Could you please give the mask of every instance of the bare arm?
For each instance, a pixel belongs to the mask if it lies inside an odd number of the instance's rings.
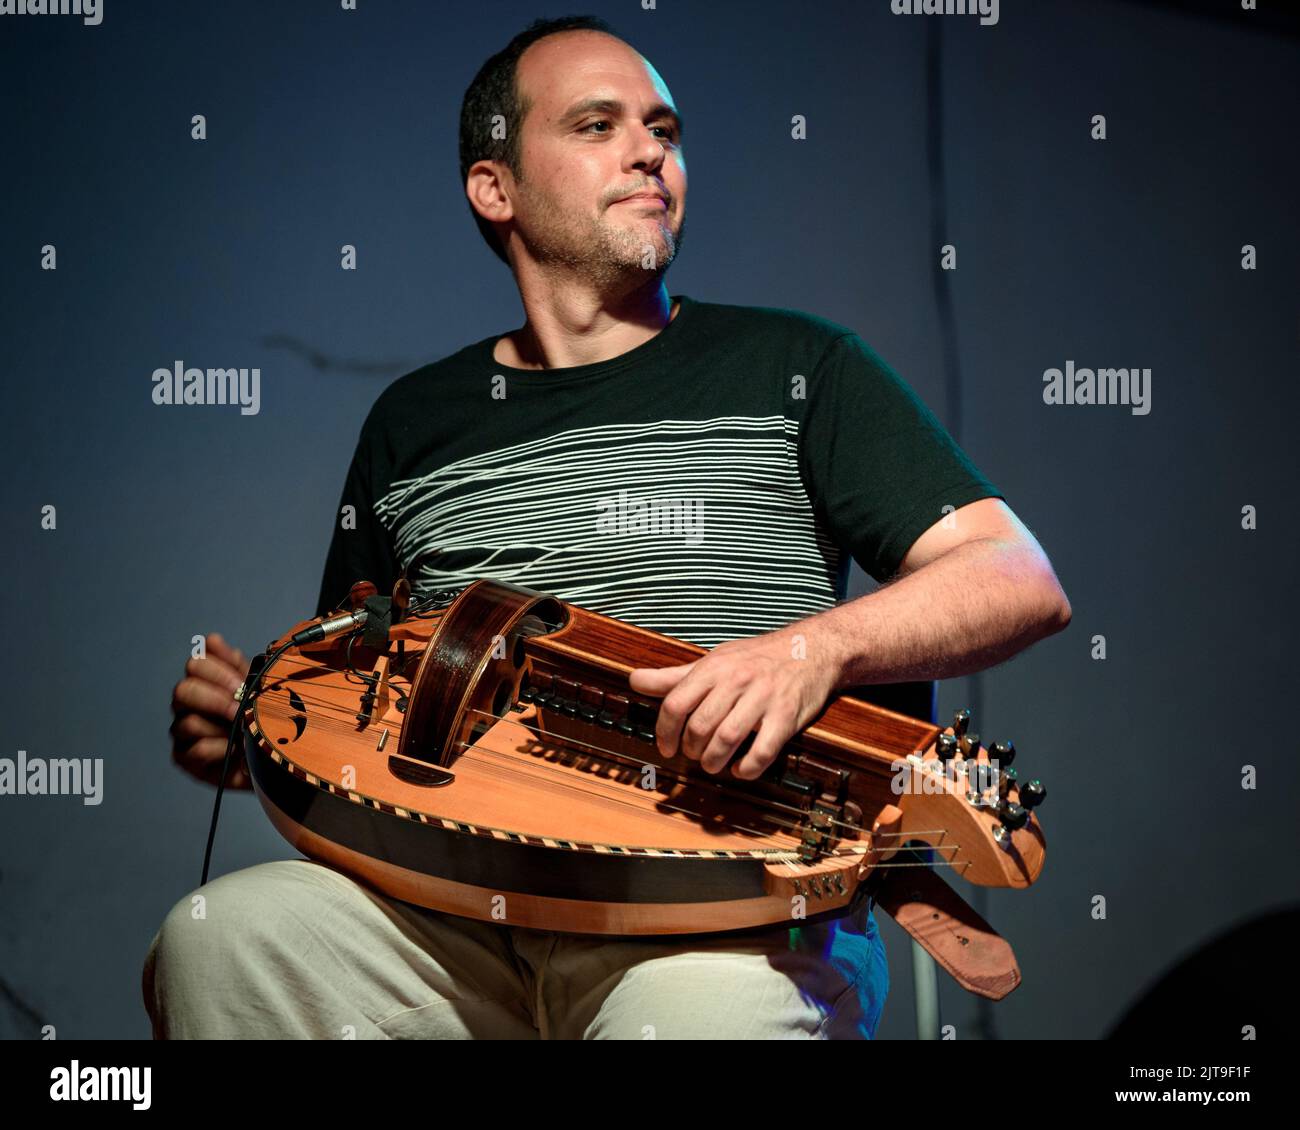
[[[919,537],[905,558],[898,577],[874,592],[786,627],[782,633],[805,636],[808,657],[829,665],[836,673],[835,690],[851,685],[963,676],[1003,662],[1036,642],[1064,629],[1071,620],[1071,607],[1041,546],[1000,499],[984,499],[961,508]]]
[[[757,637],[724,643],[691,664],[632,671],[629,684],[636,692],[663,695],[656,732],[661,751],[670,758],[680,752],[710,772],[720,772],[749,733],[758,731],[752,746],[731,771],[748,780],[761,774],[793,735],[808,725],[834,693],[849,685],[951,677],[980,670],[1004,660],[1069,625],[1071,608],[1040,545],[1000,499],[983,499],[960,508],[927,530],[910,548],[895,580],[873,593]]]

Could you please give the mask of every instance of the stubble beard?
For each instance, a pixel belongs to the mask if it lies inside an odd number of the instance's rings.
[[[538,263],[555,266],[589,280],[600,290],[626,289],[628,283],[642,284],[650,277],[663,275],[681,249],[685,228],[684,220],[675,234],[666,222],[657,223],[653,229],[644,223],[624,224],[609,218],[609,206],[599,219],[573,214],[560,207],[549,197],[533,194],[534,219],[530,232],[524,238],[530,253]],[[653,261],[654,267],[644,266],[647,261]]]

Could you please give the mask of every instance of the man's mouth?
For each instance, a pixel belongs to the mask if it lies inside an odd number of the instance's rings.
[[[644,193],[622,198],[614,203],[623,203],[649,205],[655,206],[667,210],[668,206],[666,200],[656,194],[648,193]]]

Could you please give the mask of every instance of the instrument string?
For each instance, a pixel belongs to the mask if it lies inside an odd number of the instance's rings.
[[[848,847],[840,847],[826,853],[830,857],[863,857],[897,849],[879,847],[871,844],[858,850]],[[930,835],[945,837],[948,832],[944,829],[910,830],[905,833],[880,833],[878,838],[904,836],[915,839]],[[807,869],[816,869],[816,863],[807,863],[798,859],[780,859],[783,853],[795,854],[797,849],[777,846],[770,854],[774,862],[796,863]],[[574,786],[571,791],[583,792],[599,801],[617,803],[644,812],[644,808],[613,796],[608,796]],[[762,834],[730,822],[723,823],[712,821],[713,825],[744,835],[752,835],[762,842],[765,838]],[[467,751],[500,759],[508,759],[510,755],[502,751],[461,743]],[[885,869],[900,867],[931,866],[923,863],[882,861],[874,864],[873,869]],[[705,814],[664,802],[656,805],[690,816],[703,819]],[[935,851],[956,854],[961,850],[956,840],[946,844],[931,845]],[[936,865],[950,867],[969,866],[970,860],[955,862],[951,859],[941,859]],[[764,819],[779,823],[797,832],[797,826],[783,822],[770,815],[760,815]],[[505,775],[512,773],[508,767],[490,766],[494,769],[500,768]],[[557,786],[557,790],[566,788],[570,786]],[[475,762],[483,767],[484,761]],[[558,840],[568,836],[556,836]]]
[[[777,849],[788,848],[772,839],[770,834],[729,821],[725,822],[707,819],[705,814],[679,804],[674,804],[665,797],[655,801],[655,810],[664,810],[697,819],[711,828],[751,837],[757,842]],[[585,795],[598,804],[616,806],[644,815],[648,809],[626,798],[570,783],[543,779],[529,785],[548,792]],[[493,776],[508,777],[517,776],[517,770],[482,758],[504,758],[508,755],[478,747],[468,747],[482,756],[476,762],[486,773]],[[778,823],[774,818],[760,814],[759,818]],[[569,835],[560,835],[553,838],[568,839]]]
[[[784,803],[776,799],[736,791],[725,783],[683,773],[671,766],[663,765],[657,762],[638,759],[634,755],[608,749],[568,735],[560,735],[516,718],[509,718],[510,722],[535,735],[535,740],[544,747],[585,748],[616,763],[625,760],[633,764],[622,767],[635,774],[648,766],[655,771],[656,781],[661,773],[680,785],[711,791],[729,799],[742,800],[755,806],[804,816],[804,810],[795,805]],[[836,820],[832,822],[846,829],[858,827],[848,822]],[[483,711],[473,711],[495,720],[495,716]]]
[[[666,774],[673,780],[688,786],[711,790],[718,794],[747,803],[754,807],[787,812],[795,816],[796,820],[784,823],[785,827],[797,827],[797,818],[805,815],[804,810],[795,805],[785,804],[774,798],[757,796],[736,790],[725,783],[688,775],[656,762],[638,759],[634,755],[610,749],[566,735],[559,735],[513,717],[500,718],[488,711],[472,711],[491,723],[506,720],[534,734],[543,745],[576,749],[582,747],[594,754],[618,762],[629,762],[640,768],[653,767],[657,775]],[[356,711],[340,704],[305,694],[293,687],[303,705],[312,705],[324,712],[326,717],[354,716]],[[828,823],[847,834],[861,829],[857,825],[833,817]],[[354,734],[358,732],[356,725],[343,727]],[[572,780],[570,774],[563,774],[566,781]],[[299,666],[321,666],[317,664],[303,664]],[[273,682],[268,689],[277,689]]]
[[[753,798],[704,780],[665,770],[673,786],[680,786],[685,790],[711,791],[728,799],[739,799],[755,804],[755,818],[776,824],[794,835],[800,826],[796,821],[782,819],[773,813],[761,811],[761,807],[788,811],[801,815],[803,810],[763,798]],[[537,754],[530,751],[528,755],[534,759],[522,764],[544,771],[562,773],[563,781],[557,784],[557,790],[577,791],[603,802],[609,801],[645,811],[643,807],[625,799],[628,789],[621,783],[602,776],[588,775],[577,779],[595,784],[609,783],[610,789],[604,792],[582,788],[581,784],[574,784],[573,774],[535,759]],[[491,749],[476,743],[458,743],[468,752],[473,751],[477,756],[471,759],[475,764],[483,765],[491,758],[504,774],[520,774],[518,753]],[[706,812],[671,803],[667,796],[656,801],[656,806],[694,817],[715,827],[725,828],[746,835],[763,835],[744,825],[714,820]],[[621,765],[611,762],[621,774],[631,773],[639,777],[636,766],[652,765],[659,771],[662,767],[628,757],[635,765]],[[539,742],[543,750],[552,749],[563,753],[563,744],[557,741],[553,743]],[[840,821],[844,827],[861,832],[857,826]],[[532,730],[523,722],[514,722],[523,729]]]
[[[296,691],[304,703],[315,703],[325,710],[349,714],[356,714],[353,710],[330,701],[304,695],[300,691]],[[618,751],[607,749],[593,743],[581,742],[594,751],[616,757],[625,757],[635,760],[632,756]],[[296,663],[300,670],[305,667],[309,667],[329,672],[342,671],[340,669],[316,662]],[[478,711],[476,712],[493,721],[503,720],[501,718],[486,711]],[[406,684],[400,697],[410,698],[411,691],[410,683],[403,680]],[[397,696],[398,692],[396,688],[399,684],[390,678],[390,692]],[[512,718],[507,719],[521,725],[528,725]],[[570,739],[565,739],[576,742],[580,739]],[[658,764],[656,763],[646,762],[642,764]],[[296,665],[292,661],[289,666]],[[411,657],[408,653],[407,660]],[[905,755],[899,754],[900,758]],[[283,658],[280,662],[284,662]]]
[[[807,812],[795,805],[787,804],[773,798],[737,792],[723,783],[684,774],[657,762],[641,761],[632,755],[606,749],[570,736],[556,734],[515,718],[507,718],[514,724],[537,735],[537,739],[543,747],[552,746],[562,748],[583,746],[616,760],[624,758],[638,768],[653,767],[657,774],[667,772],[677,782],[688,788],[710,789],[729,799],[740,799],[755,806],[791,813],[798,817],[806,816]],[[866,831],[861,826],[833,817],[828,823],[846,833]],[[948,834],[946,829],[908,831],[907,836]],[[472,746],[480,751],[513,760],[514,755]],[[472,711],[494,722],[502,720],[488,711]],[[795,828],[800,826],[797,821],[782,822],[784,827]],[[881,832],[879,836],[897,836],[905,833]],[[775,822],[780,822],[776,816],[763,816]],[[632,766],[624,766],[628,771],[637,772]]]
[[[508,721],[535,735],[534,740],[559,752],[583,747],[595,754],[607,756],[621,771],[637,773],[637,767],[652,766],[657,774],[666,773],[674,783],[686,788],[709,789],[731,800],[742,800],[755,808],[754,817],[787,830],[788,835],[796,835],[800,827],[796,821],[783,820],[768,809],[806,815],[803,809],[768,798],[735,792],[725,784],[685,775],[656,762],[641,761],[631,755],[541,729],[517,718],[475,710],[492,723]],[[315,707],[319,714],[308,716],[309,722],[317,722],[331,732],[355,736],[360,732],[355,717],[361,702],[354,708],[305,692],[297,680],[308,678],[301,673],[310,669],[325,673],[346,674],[341,669],[318,661],[284,655],[276,662],[294,670],[294,675],[283,675],[259,687],[258,698],[270,691],[293,691],[304,705]],[[516,778],[528,775],[532,786],[539,784],[536,769],[556,773],[560,779],[545,781],[555,792],[582,793],[598,803],[623,805],[644,813],[645,809],[612,793],[581,787],[569,772],[530,757],[526,769],[514,763],[520,754],[490,749],[477,743],[461,743],[465,751],[476,753],[475,764],[500,776]],[[763,832],[731,821],[718,821],[697,810],[669,803],[665,798],[657,806],[755,840],[762,844],[771,844],[774,860],[783,850]],[[970,860],[940,859],[932,863],[878,861],[873,869],[926,866],[952,867],[969,866]],[[947,836],[945,829],[877,833],[873,840],[905,835],[910,839],[922,839],[927,835]],[[898,849],[876,846],[874,842],[864,850],[832,849],[825,854],[863,857]],[[390,677],[389,688],[394,697],[410,697],[410,686],[403,687]],[[930,845],[934,851],[960,854],[960,844],[952,840],[948,844]],[[833,827],[865,833],[860,826],[832,818],[829,822]],[[797,860],[784,860],[811,869],[816,865]],[[408,652],[405,666],[420,653]],[[351,687],[363,685],[348,680]]]
[[[474,763],[481,768],[508,777],[519,772],[508,764],[512,754],[472,744],[461,743],[467,753],[472,752],[480,755]],[[641,813],[645,812],[644,808],[618,796],[599,793],[566,783],[555,783],[552,791],[579,792],[603,803],[620,804]],[[870,845],[858,850],[843,845],[826,853],[832,857],[864,857],[897,849]],[[771,842],[764,834],[735,823],[709,820],[711,826],[754,838],[759,842]],[[904,836],[914,840],[929,835],[944,837],[948,832],[943,829],[922,829],[899,833],[881,832],[876,838]],[[671,804],[665,800],[657,803],[655,808],[663,808],[704,821],[706,814],[683,806]],[[788,834],[796,835],[799,826],[771,815],[759,813],[759,818],[778,824],[790,830]],[[935,851],[956,854],[960,851],[960,844],[954,840],[947,844],[932,845]],[[874,865],[875,869],[920,866],[924,864],[881,861]],[[774,845],[771,855],[776,862],[783,852],[795,853],[797,849]],[[941,859],[937,865],[952,867],[969,865],[969,861],[955,862],[951,859]],[[486,765],[486,757],[505,762],[501,765]],[[813,869],[817,864],[786,860],[785,862],[798,862],[806,868]],[[558,840],[569,836],[556,836]]]
[[[570,750],[581,753],[580,746],[609,759],[610,764],[625,772],[635,773],[647,766],[654,767],[657,776],[666,775],[674,784],[710,792],[728,799],[747,803],[756,810],[755,815],[794,833],[799,826],[797,818],[805,815],[803,810],[773,798],[757,797],[735,791],[724,784],[684,774],[672,768],[566,736],[550,733],[516,718],[505,719],[534,735],[534,741],[559,752]],[[597,800],[628,804],[606,794],[597,794],[577,787],[572,773],[538,760],[532,755],[521,765],[518,760],[522,753],[495,751],[477,744],[469,746],[481,756],[495,756],[502,761],[501,772],[516,777],[532,774],[523,765],[557,774],[557,789],[587,793]],[[307,716],[331,733],[355,736],[359,731],[356,723],[350,724],[343,719],[351,716],[347,707],[309,695],[305,696],[295,689],[303,705],[312,705],[322,713]],[[748,835],[760,834],[741,825],[713,821],[713,826]],[[846,832],[862,832],[861,828],[847,821],[832,819],[829,824]],[[783,820],[761,809],[791,813],[797,819]],[[704,813],[682,807],[676,810],[703,820],[707,819]],[[473,711],[493,723],[504,720],[486,711]],[[268,690],[278,689],[273,682]]]

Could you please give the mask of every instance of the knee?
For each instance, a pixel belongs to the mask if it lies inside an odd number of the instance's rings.
[[[221,876],[192,891],[176,902],[166,915],[150,948],[150,960],[156,965],[164,958],[189,964],[190,959],[205,964],[220,959],[225,951],[255,943],[257,934],[276,935],[274,919],[283,913],[287,904],[286,887],[292,880],[292,873],[287,873],[280,862],[259,865]]]
[[[276,861],[224,875],[188,893],[171,907],[149,946],[142,972],[142,992],[156,1038],[168,1036],[172,1018],[201,1005],[202,1000],[216,993],[238,992],[243,977],[254,972],[255,959],[287,943],[293,904],[291,889],[314,880],[295,865],[316,866],[303,861]]]

